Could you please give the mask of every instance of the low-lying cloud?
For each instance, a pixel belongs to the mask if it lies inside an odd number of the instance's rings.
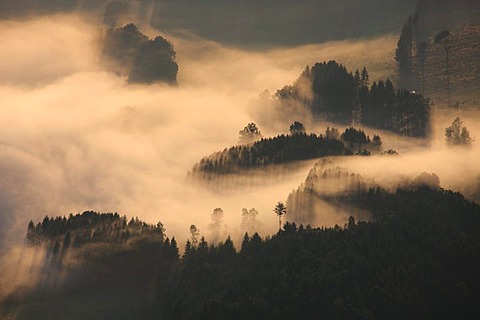
[[[309,168],[296,177],[295,183],[273,183],[265,190],[254,189],[222,198],[208,190],[189,185],[184,178],[192,165],[203,156],[237,143],[239,129],[254,119],[248,113],[248,102],[264,89],[275,90],[293,81],[307,64],[334,58],[353,69],[374,62],[372,74],[384,77],[387,67],[374,61],[387,61],[383,43],[393,48],[393,36],[363,41],[342,41],[325,44],[273,49],[263,52],[250,52],[189,36],[182,38],[167,37],[174,43],[180,68],[179,87],[127,85],[125,79],[108,72],[99,64],[98,43],[102,30],[76,15],[54,15],[23,21],[1,21],[2,50],[0,56],[0,90],[2,102],[0,107],[1,207],[4,230],[15,230],[13,238],[21,240],[26,222],[31,219],[38,220],[45,215],[62,215],[89,209],[100,211],[117,211],[152,222],[162,220],[170,233],[187,235],[189,224],[196,223],[205,231],[212,208],[221,207],[225,210],[225,218],[236,216],[235,223],[239,222],[242,207],[255,207],[260,213],[258,218],[274,226],[275,217],[272,210],[276,201],[284,199]],[[361,62],[368,51],[372,60]],[[155,33],[144,26],[141,31]],[[263,132],[267,135],[279,132]]]
[[[242,208],[255,208],[264,234],[276,232],[277,222],[273,209],[277,201],[286,201],[288,194],[304,180],[314,161],[297,166],[295,170],[285,170],[281,179],[265,175],[251,187],[231,188],[220,193],[186,179],[186,174],[200,158],[238,143],[238,133],[248,122],[256,121],[249,106],[262,90],[267,89],[272,92],[294,81],[305,67],[319,61],[335,59],[351,70],[367,66],[372,80],[394,76],[393,53],[397,36],[392,35],[371,39],[334,42],[290,48],[271,49],[261,52],[247,51],[186,35],[182,37],[165,36],[174,43],[180,68],[177,87],[159,84],[147,86],[126,84],[126,79],[109,72],[100,65],[98,39],[102,32],[98,27],[77,16],[56,15],[24,21],[0,21],[1,48],[0,53],[0,216],[0,248],[15,247],[1,262],[5,262],[20,249],[14,245],[23,241],[28,220],[40,221],[46,213],[50,216],[93,210],[101,212],[114,211],[154,223],[160,220],[165,224],[169,236],[176,235],[181,247],[189,232],[190,224],[195,224],[208,239],[210,216],[214,208],[223,208],[223,221],[230,235],[239,238],[244,234],[240,229]],[[479,176],[477,141],[471,149],[451,149],[446,147],[442,135],[443,128],[453,120],[453,116],[437,112],[435,135],[431,149],[419,148],[416,141],[382,133],[386,147],[398,149],[400,157],[345,158],[338,161],[350,171],[375,177],[380,182],[393,174],[417,175],[423,171],[437,173],[443,187],[463,191],[469,186],[474,189]],[[465,123],[474,136],[479,133],[478,118],[465,116]],[[280,127],[260,128],[265,137],[288,132],[288,127],[275,131]],[[306,130],[321,133],[325,128],[318,124]],[[141,31],[154,34],[155,30],[141,27]]]

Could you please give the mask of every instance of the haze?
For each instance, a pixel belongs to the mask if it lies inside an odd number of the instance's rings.
[[[40,221],[45,215],[62,216],[83,211],[116,212],[152,223],[163,221],[169,236],[176,236],[181,248],[188,235],[190,225],[194,223],[209,240],[210,216],[215,207],[224,210],[224,235],[229,234],[238,244],[243,234],[240,225],[242,208],[256,208],[261,223],[260,234],[267,235],[276,232],[278,224],[273,208],[278,201],[285,201],[290,193],[301,185],[316,160],[269,168],[252,179],[252,173],[232,175],[221,190],[187,180],[187,172],[202,157],[236,144],[239,131],[249,122],[256,122],[265,137],[288,132],[289,124],[297,120],[306,124],[308,132],[322,133],[327,126],[335,126],[342,132],[345,126],[313,121],[304,115],[270,115],[269,122],[258,116],[258,96],[265,88],[271,93],[294,81],[308,64],[334,59],[351,70],[368,68],[371,81],[388,78],[396,80],[396,63],[393,58],[398,36],[391,27],[368,34],[362,33],[355,39],[338,36],[336,41],[298,45],[293,34],[286,34],[283,42],[278,35],[266,46],[234,46],[242,36],[227,42],[221,34],[212,37],[207,27],[195,33],[191,30],[164,28],[160,31],[144,23],[138,24],[140,30],[151,37],[160,34],[174,43],[179,67],[178,86],[127,84],[127,79],[107,71],[101,63],[99,41],[103,31],[96,18],[79,14],[56,14],[0,21],[0,231],[0,268],[11,282],[2,282],[4,294],[25,280],[33,283],[37,272],[31,265],[39,265],[44,257],[22,247],[28,220]],[[423,172],[438,174],[442,187],[460,192],[474,200],[480,200],[480,149],[476,140],[471,148],[448,148],[444,140],[444,128],[459,115],[474,137],[480,132],[480,115],[470,110],[477,106],[466,106],[464,111],[434,109],[432,138],[430,142],[400,137],[390,133],[363,127],[369,135],[381,134],[385,149],[392,148],[400,153],[399,157],[372,156],[334,159],[334,163],[393,189],[401,177],[413,177]],[[319,218],[312,222],[315,226],[344,224],[350,213],[325,204],[316,208]],[[210,39],[225,40],[221,44]]]

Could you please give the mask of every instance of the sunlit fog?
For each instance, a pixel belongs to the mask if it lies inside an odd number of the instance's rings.
[[[130,6],[114,1],[104,15],[104,5],[76,1],[76,9],[57,4],[22,15],[23,1],[0,16],[0,189],[0,300],[16,292],[27,292],[37,284],[49,289],[68,278],[68,270],[82,270],[78,261],[95,261],[107,251],[100,243],[65,253],[71,238],[62,250],[63,265],[46,267],[56,256],[27,244],[26,233],[46,217],[66,217],[91,210],[100,213],[118,213],[124,223],[135,217],[155,227],[162,236],[175,237],[181,255],[203,237],[211,245],[231,241],[239,252],[246,231],[269,240],[282,230],[282,223],[293,222],[315,228],[352,228],[352,221],[374,221],[374,214],[367,208],[340,201],[354,183],[356,188],[380,188],[391,192],[429,176],[439,188],[461,193],[469,201],[480,201],[480,117],[475,75],[461,73],[477,67],[456,62],[470,51],[461,49],[463,44],[474,39],[475,26],[455,27],[456,20],[450,19],[451,31],[433,36],[432,25],[421,37],[430,44],[414,62],[404,63],[399,41],[415,18],[407,14],[414,11],[414,1],[397,4],[384,18],[360,23],[360,13],[348,20],[336,4],[319,16],[339,14],[317,29],[298,25],[298,29],[277,28],[286,35],[272,34],[271,42],[261,40],[285,17],[292,18],[288,10],[297,10],[309,21],[317,16],[308,14],[308,2],[277,10],[268,24],[258,22],[268,15],[265,8],[257,12],[248,0],[236,9],[239,15],[224,15],[209,22],[189,21],[200,9],[166,1],[133,2]],[[424,120],[418,111],[377,121],[359,101],[338,115],[326,107],[329,92],[319,99],[321,62],[334,60],[341,66],[323,64],[355,82],[356,89],[347,93],[360,97],[362,88],[367,91],[366,103],[373,103],[375,90],[391,89],[394,99],[422,99],[429,116]],[[340,147],[312,156],[298,156],[280,152],[273,161],[248,149],[254,141],[241,136],[253,122],[256,137],[274,142],[292,138],[338,140]],[[141,80],[154,67],[140,65],[150,59],[148,50],[170,58],[168,81]],[[350,127],[360,130],[373,146],[348,144],[343,132]],[[136,55],[107,48],[107,39],[116,45],[126,40],[136,44]],[[214,22],[226,28],[240,21],[247,24],[230,38],[227,29],[212,31]],[[460,144],[447,137],[457,116],[462,132]],[[412,134],[417,120],[425,129],[426,134]],[[214,12],[221,14],[229,11],[219,4]],[[12,320],[23,308],[9,313]],[[283,216],[278,205],[287,205]],[[371,19],[374,9],[366,10]],[[445,17],[435,13],[436,21]]]

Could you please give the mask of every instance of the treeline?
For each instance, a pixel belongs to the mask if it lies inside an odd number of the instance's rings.
[[[226,173],[233,173],[240,169],[250,168],[293,161],[310,159],[332,155],[349,155],[353,152],[345,146],[339,139],[329,139],[321,135],[301,133],[290,135],[279,135],[273,138],[264,138],[250,145],[238,145],[213,154],[204,158],[193,167],[193,173],[199,172]]]
[[[344,123],[360,123],[381,129],[388,130],[407,136],[420,137],[428,136],[430,129],[430,105],[428,99],[419,94],[404,89],[396,90],[390,80],[381,80],[370,84],[368,72],[365,67],[362,71],[348,72],[344,66],[334,61],[317,63],[311,68],[307,67],[293,85],[287,86],[276,92],[275,97],[284,105],[288,106],[292,101],[301,103],[311,110],[313,116]]]
[[[256,235],[252,237],[246,235],[238,251],[229,239],[215,247],[202,240],[195,249],[189,248],[169,281],[158,289],[162,315],[167,319],[407,319],[477,319],[480,315],[480,280],[477,273],[480,263],[480,244],[478,234],[480,226],[480,207],[464,199],[462,195],[449,191],[435,190],[425,186],[416,188],[404,189],[391,193],[379,188],[371,188],[355,200],[375,215],[374,222],[357,222],[352,218],[342,227],[314,229],[286,222],[283,230],[270,238],[263,239]]]
[[[78,277],[87,276],[82,285],[86,293],[93,296],[105,286],[112,286],[117,290],[127,290],[136,284],[129,282],[126,288],[117,285],[133,274],[142,280],[141,290],[152,292],[152,284],[155,288],[155,298],[136,290],[135,294],[147,297],[134,313],[123,308],[125,303],[131,308],[130,302],[119,299],[108,303],[123,303],[117,308],[147,319],[323,319],[477,319],[480,315],[480,279],[477,272],[480,267],[480,207],[464,198],[461,194],[425,186],[417,186],[398,190],[394,193],[378,188],[369,188],[355,195],[346,195],[344,199],[372,212],[374,218],[371,222],[357,221],[352,217],[343,225],[327,228],[314,228],[287,222],[278,234],[263,239],[258,234],[246,235],[237,249],[230,238],[216,245],[209,244],[205,239],[187,242],[183,255],[179,256],[176,240],[167,238],[155,245],[136,249],[127,254],[119,254],[103,257],[112,261],[98,262],[84,272],[72,270]],[[71,232],[82,229],[82,223],[101,225],[98,221],[102,220],[107,224],[122,222],[121,218],[115,215],[86,214],[70,219],[72,226],[65,229]],[[61,234],[65,225],[64,218],[46,219],[45,234]],[[35,313],[34,303],[20,311],[51,319],[53,314]],[[53,306],[61,309],[53,292]],[[82,314],[88,316],[88,308],[82,308]],[[46,299],[41,291],[36,299]],[[48,301],[37,304],[41,310]],[[69,302],[66,294],[62,303]]]
[[[176,62],[176,53],[171,42],[160,36],[150,39],[139,31],[135,24],[130,23],[120,28],[110,28],[106,30],[103,41],[103,54],[108,65],[117,73],[123,75],[128,76],[128,81],[132,83],[146,83],[165,82],[171,84],[176,84],[177,80],[178,66]],[[110,59],[114,63],[108,63]]]
[[[325,219],[330,220],[332,213],[325,210],[325,206],[331,206],[335,207],[337,212],[344,212],[354,210],[351,214],[354,218],[371,219],[371,212],[369,208],[365,208],[360,205],[362,199],[369,189],[374,189],[380,187],[373,177],[365,177],[359,174],[351,172],[340,166],[334,165],[331,161],[325,160],[316,163],[309,172],[304,182],[296,189],[291,192],[287,199],[287,204],[290,221],[306,224],[322,224]],[[440,189],[440,179],[436,174],[432,173],[423,172],[413,178],[407,177],[399,175],[390,177],[389,183],[400,188],[416,188],[420,186],[426,186],[438,190]],[[395,156],[391,149],[381,154],[383,156]]]
[[[62,252],[71,247],[77,248],[89,243],[124,243],[131,239],[145,237],[156,237],[163,240],[165,230],[160,222],[156,225],[148,224],[136,218],[131,218],[129,221],[126,216],[121,216],[117,213],[99,213],[91,211],[86,211],[82,213],[74,215],[70,214],[68,218],[64,217],[51,217],[45,216],[44,219],[36,224],[31,220],[28,225],[26,237],[28,245],[39,246],[44,245],[54,253]]]
[[[193,174],[201,172],[208,173],[233,173],[241,169],[245,169],[300,160],[305,160],[328,156],[350,155],[354,154],[369,155],[371,151],[381,151],[382,141],[379,135],[374,135],[372,139],[362,130],[351,127],[346,129],[341,135],[337,128],[327,128],[324,134],[317,135],[313,133],[307,134],[303,124],[296,120],[290,127],[290,135],[281,135],[271,138],[263,138],[257,141],[231,147],[203,158],[192,169]],[[240,133],[240,142],[255,141],[252,137],[247,137],[243,129]],[[257,128],[254,137],[261,136]],[[251,126],[257,126],[251,122]]]

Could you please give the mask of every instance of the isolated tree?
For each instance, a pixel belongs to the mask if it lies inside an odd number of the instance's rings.
[[[259,225],[259,221],[256,218],[257,214],[258,216],[258,211],[254,208],[248,210],[244,207],[242,210],[242,218],[241,224],[242,230],[244,230],[249,233],[252,234],[257,231]]]
[[[382,141],[381,137],[378,135],[374,135],[373,138],[372,143],[374,147],[379,148],[381,147],[383,142]]]
[[[279,231],[281,230],[282,222],[281,224],[281,219],[282,215],[285,215],[287,211],[287,209],[284,203],[282,202],[278,202],[275,207],[273,211],[275,212],[279,219]]]
[[[457,145],[470,145],[472,141],[470,134],[467,128],[463,125],[463,121],[457,116],[449,127],[445,128],[445,134],[446,140],[448,144]]]
[[[249,123],[245,126],[243,130],[239,131],[239,143],[242,144],[246,144],[251,143],[262,138],[262,135],[258,128],[256,124],[252,122],[253,123]]]
[[[213,238],[215,242],[216,241],[220,240],[221,233],[221,229],[223,221],[224,211],[220,208],[215,208],[212,213],[211,216],[212,223],[209,224],[209,229],[211,230],[212,234],[212,240]]]
[[[290,131],[291,135],[305,134],[306,132],[305,126],[301,123],[297,121],[295,121],[290,127]]]
[[[199,230],[196,226],[192,224],[190,227],[191,239],[191,245],[194,247],[196,247],[198,243],[198,236],[200,235],[200,231]],[[189,242],[188,240],[187,242]]]
[[[435,35],[434,39],[434,43],[437,44],[442,45],[445,52],[445,69],[447,85],[448,98],[450,101],[450,82],[449,65],[450,51],[451,47],[450,38],[450,32],[447,30],[443,30]]]

